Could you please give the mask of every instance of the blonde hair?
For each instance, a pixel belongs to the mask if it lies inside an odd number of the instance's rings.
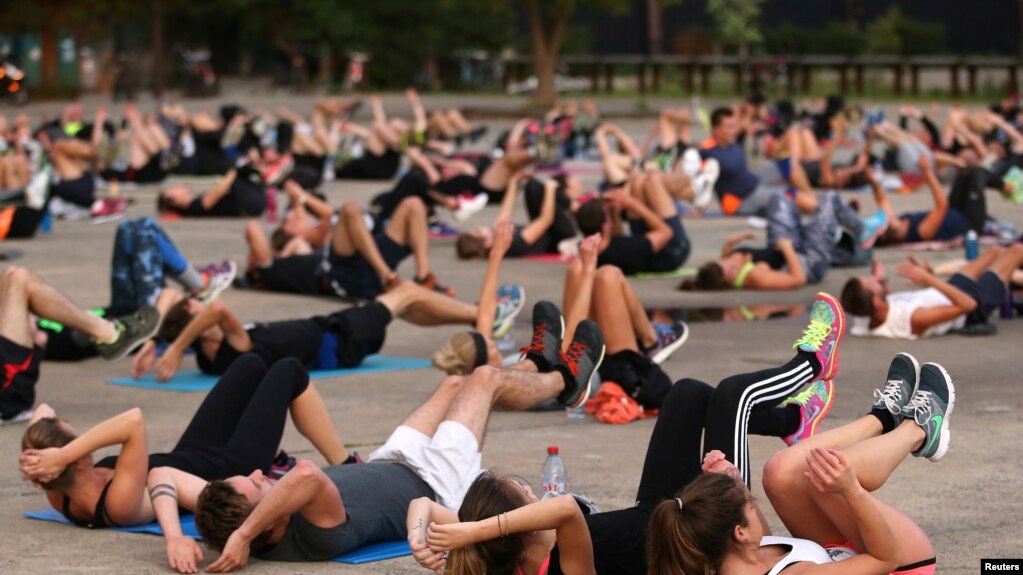
[[[460,332],[451,336],[441,349],[434,353],[432,357],[432,364],[449,375],[468,375],[473,372],[476,355],[476,346],[473,336],[468,332]]]
[[[46,417],[36,421],[25,430],[22,440],[22,450],[33,449],[59,448],[65,446],[77,437],[60,425],[60,421],[52,417]],[[44,489],[60,491],[67,490],[74,483],[73,467],[69,465],[54,479],[45,483],[41,483]]]

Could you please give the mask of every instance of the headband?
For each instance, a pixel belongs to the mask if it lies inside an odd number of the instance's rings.
[[[473,331],[469,332],[473,339],[475,346],[475,359],[472,368],[474,369],[487,363],[488,353],[488,347],[485,338],[477,332]]]
[[[679,511],[681,514],[683,510],[683,502],[681,498],[674,498],[678,505]]]

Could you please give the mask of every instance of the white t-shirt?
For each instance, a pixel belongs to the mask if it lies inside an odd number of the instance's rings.
[[[952,301],[935,287],[887,294],[886,298],[889,308],[885,321],[878,327],[870,329],[870,318],[857,316],[852,319],[851,334],[859,336],[871,336],[898,339],[917,339],[918,336],[913,333],[911,320],[914,312],[918,309],[952,305]],[[944,334],[951,330],[961,328],[966,320],[965,314],[948,321],[932,326],[921,335],[925,337]]]

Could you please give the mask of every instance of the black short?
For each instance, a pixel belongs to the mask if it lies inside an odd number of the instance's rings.
[[[338,367],[346,368],[360,365],[365,357],[378,352],[383,347],[387,328],[392,319],[391,311],[382,303],[374,301],[365,305],[346,309],[327,316],[320,316],[312,318],[325,331],[333,332],[338,335],[337,356]]]
[[[103,179],[108,180],[117,180],[123,182],[132,182],[140,184],[144,184],[161,182],[166,178],[167,172],[161,166],[160,157],[160,153],[156,153],[148,160],[146,164],[139,168],[130,168],[126,170],[118,170],[108,169],[102,170],[100,174]]]
[[[328,258],[330,266],[330,279],[343,289],[349,297],[364,299],[371,299],[383,293],[383,286],[377,274],[366,259],[358,253],[348,256],[342,256],[331,251]],[[374,235],[375,242],[384,260],[391,269],[396,269],[399,263],[410,254],[409,248],[398,244],[382,231]]]
[[[967,315],[966,325],[970,325],[987,322],[992,312],[1001,306],[1006,296],[1006,285],[997,274],[989,270],[983,273],[976,281],[960,273],[956,273],[949,280],[949,284],[965,292],[976,301],[977,305],[974,311]]]
[[[91,172],[87,172],[82,176],[78,178],[69,180],[63,179],[50,187],[52,195],[82,207],[90,208],[94,200],[95,184],[94,176]]]
[[[664,371],[645,356],[633,350],[623,350],[606,356],[599,369],[600,377],[602,382],[608,381],[616,383],[646,408],[659,409],[672,385],[671,380]]]
[[[7,239],[19,239],[30,238],[34,236],[41,222],[44,212],[25,206],[9,206],[0,208],[0,240]]]
[[[39,365],[42,353],[41,349],[25,347],[0,335],[0,417],[9,418],[33,407],[35,399],[35,386],[39,376]]]
[[[400,165],[401,153],[396,150],[389,148],[381,155],[375,155],[367,151],[362,157],[353,159],[346,163],[336,175],[337,178],[342,179],[387,180],[393,178],[397,172]]]

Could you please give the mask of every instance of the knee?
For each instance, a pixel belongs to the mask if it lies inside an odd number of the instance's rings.
[[[439,386],[440,389],[447,389],[456,392],[462,389],[465,378],[464,376],[456,375],[449,375],[443,379]]]
[[[804,488],[806,479],[802,475],[802,469],[804,456],[793,449],[785,449],[776,453],[768,459],[764,466],[762,483],[765,491],[769,496],[773,494],[791,493]]]
[[[404,199],[399,205],[399,209],[403,209],[407,210],[412,214],[425,216],[426,212],[426,208],[425,204],[421,198],[417,196],[411,196]]]
[[[713,388],[704,382],[690,378],[684,378],[674,383],[669,391],[662,405],[662,411],[672,410],[694,404],[699,405],[706,405],[713,392]]]
[[[5,269],[0,280],[3,284],[5,290],[10,289],[26,288],[36,277],[33,272],[25,268],[17,266],[12,266]]]
[[[500,369],[489,365],[484,365],[476,368],[469,377],[466,386],[469,389],[480,390],[478,389],[492,390],[496,386]]]
[[[342,205],[341,210],[342,216],[350,219],[353,218],[362,218],[362,210],[357,203],[353,202],[347,202]]]
[[[596,283],[605,284],[619,282],[624,280],[624,275],[618,266],[611,265],[603,265],[596,270],[594,280]]]

